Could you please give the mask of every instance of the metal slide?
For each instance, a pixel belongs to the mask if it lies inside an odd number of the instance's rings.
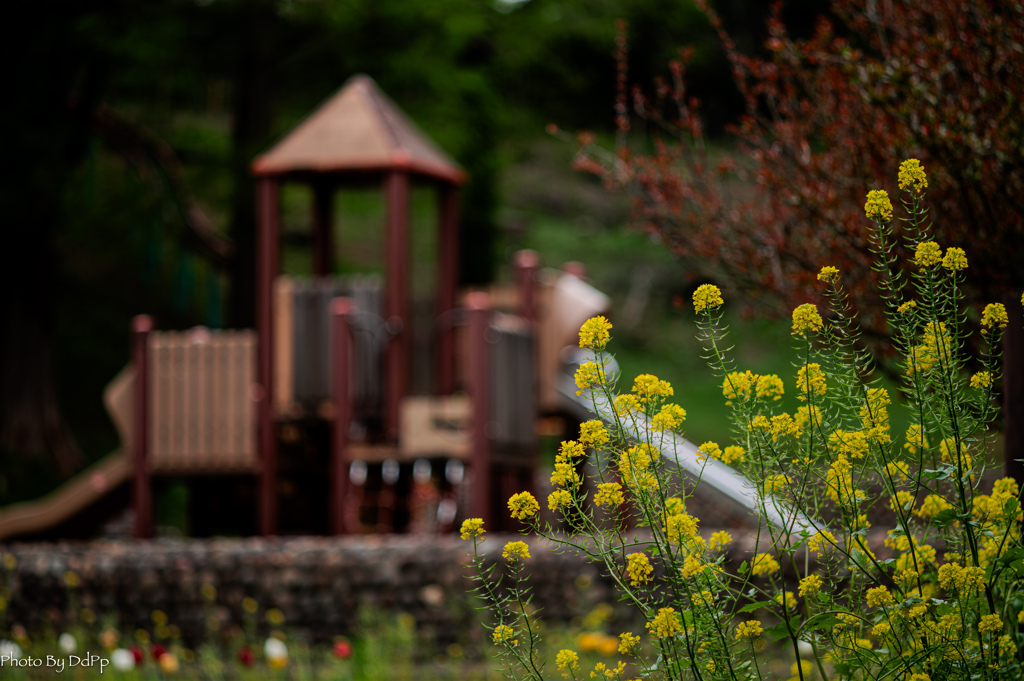
[[[757,501],[754,485],[749,479],[722,462],[711,459],[700,463],[697,457],[699,450],[695,444],[678,435],[659,432],[654,439],[663,441],[662,454],[667,460],[683,470],[689,478],[709,487],[746,511],[756,516],[761,513]],[[575,371],[581,362],[593,361],[593,357],[584,351],[580,351],[565,364],[566,371],[559,377],[558,390],[568,411],[581,420],[597,417],[606,423],[614,422],[614,414],[611,406],[604,397],[599,397],[595,403],[589,391],[582,396],[578,395],[574,377]],[[816,531],[813,525],[805,516],[791,509],[784,503],[769,497],[764,509],[766,520],[776,527],[796,533],[806,531],[812,534]],[[608,368],[610,373],[618,373],[618,365]],[[645,428],[650,428],[644,416]]]

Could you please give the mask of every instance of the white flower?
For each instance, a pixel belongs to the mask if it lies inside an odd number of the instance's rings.
[[[71,633],[65,632],[58,637],[58,646],[61,651],[66,654],[71,654],[77,651],[77,642],[74,636]]]
[[[135,656],[129,649],[119,648],[112,651],[111,656],[111,663],[114,669],[123,672],[132,671],[135,667]]]
[[[279,639],[272,637],[266,640],[264,648],[264,656],[269,660],[287,660],[288,656],[288,650],[286,644]]]
[[[5,657],[12,660],[20,659],[22,655],[22,649],[17,643],[6,639],[0,640],[0,657]]]

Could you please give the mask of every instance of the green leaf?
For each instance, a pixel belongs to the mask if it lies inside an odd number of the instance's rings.
[[[938,528],[944,528],[959,519],[959,514],[956,508],[949,508],[937,513],[931,522]]]
[[[774,601],[760,601],[758,602],[748,604],[739,609],[738,613],[749,613],[765,607],[770,607],[778,604]]]
[[[1012,515],[1016,512],[1019,507],[1019,501],[1016,497],[1012,497],[1008,499],[1004,505],[1003,509],[1004,515]]]
[[[822,613],[813,616],[806,621],[803,628],[810,630],[817,629],[830,629],[840,621],[833,615],[829,613]]]
[[[790,634],[789,630],[783,622],[778,624],[765,630],[766,635],[770,637],[772,641],[778,642],[789,638]]]

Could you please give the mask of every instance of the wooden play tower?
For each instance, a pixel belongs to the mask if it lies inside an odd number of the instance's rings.
[[[257,186],[257,331],[157,332],[147,316],[135,318],[132,371],[118,384],[131,393],[131,419],[122,432],[132,460],[136,535],[152,535],[152,475],[254,475],[258,533],[271,536],[280,532],[282,449],[308,431],[318,463],[311,487],[327,490],[325,530],[335,534],[399,529],[389,511],[368,523],[359,516],[367,493],[367,466],[374,466],[382,483],[372,492],[380,509],[394,504],[399,466],[420,478],[432,465],[444,467],[447,521],[432,526],[452,528],[456,513],[500,523],[500,500],[533,484],[536,450],[535,423],[545,400],[543,382],[554,375],[558,349],[571,342],[583,314],[603,312],[574,298],[581,281],[562,272],[564,308],[546,328],[537,311],[543,307],[537,255],[529,250],[516,254],[515,285],[498,291],[457,292],[458,249],[457,202],[465,172],[421,132],[367,76],[356,76],[251,165]],[[335,277],[332,209],[337,190],[380,185],[384,196],[384,284]],[[432,187],[437,196],[436,287],[428,348],[413,352],[410,283],[410,196],[413,185]],[[304,280],[281,273],[280,192],[284,183],[303,183],[312,189],[312,277]],[[426,394],[410,394],[410,366],[427,361],[433,369],[433,385]],[[317,495],[303,491],[300,500]]]

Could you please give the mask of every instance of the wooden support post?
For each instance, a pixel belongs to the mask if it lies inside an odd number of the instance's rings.
[[[349,489],[349,463],[347,456],[348,435],[352,420],[351,382],[352,370],[352,343],[351,328],[352,300],[348,298],[335,298],[332,302],[331,309],[333,329],[332,366],[332,397],[334,405],[332,440],[330,507],[332,534],[339,535],[351,532],[354,528],[346,526],[345,506]]]
[[[149,337],[153,327],[153,319],[147,315],[139,315],[133,318],[132,329],[132,361],[135,374],[133,390],[133,402],[131,444],[134,468],[133,489],[133,502],[135,514],[135,537],[139,539],[152,537],[152,508],[151,487],[148,465],[149,425]]]
[[[517,314],[533,323],[537,320],[536,299],[536,282],[540,259],[536,251],[524,249],[517,252],[514,258],[515,280],[517,290],[518,306]]]
[[[312,184],[313,194],[313,274],[318,277],[326,277],[332,273],[334,261],[333,212],[334,187],[325,178],[320,178]]]
[[[435,318],[442,321],[437,333],[437,387],[439,395],[449,395],[455,391],[455,346],[454,327],[450,317],[455,307],[458,278],[458,191],[454,185],[442,184],[438,190],[438,237],[437,242],[438,262]]]
[[[258,400],[258,439],[261,464],[258,501],[258,525],[260,533],[266,537],[277,532],[277,440],[272,408],[273,383],[273,283],[279,272],[279,185],[276,179],[260,178],[257,182],[256,202],[257,232],[257,306],[259,366],[259,388],[255,396]]]
[[[472,489],[470,493],[470,516],[482,518],[486,526],[490,526],[494,519],[492,509],[491,431],[490,376],[490,351],[488,337],[490,318],[489,299],[487,293],[475,292],[467,295],[467,305],[469,316],[469,362],[470,396],[473,410],[470,461],[472,473]]]
[[[399,406],[406,393],[408,378],[408,308],[409,232],[408,228],[409,208],[409,176],[407,172],[393,171],[386,176],[385,183],[387,226],[385,252],[385,292],[386,298],[385,317],[391,335],[386,354],[387,390],[385,398],[384,428],[387,439],[392,442],[398,441]]]

